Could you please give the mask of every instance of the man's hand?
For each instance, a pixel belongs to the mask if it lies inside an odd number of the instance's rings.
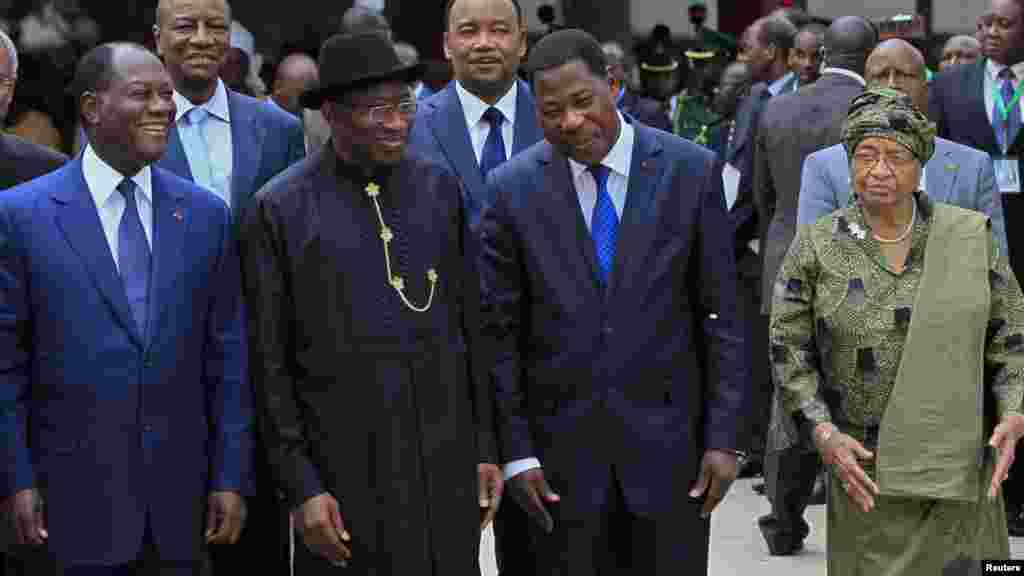
[[[478,469],[479,503],[481,510],[481,532],[493,521],[499,507],[504,488],[504,481],[501,469],[496,465],[484,463],[479,463]]]
[[[703,455],[699,477],[689,493],[691,498],[698,498],[703,494],[708,494],[701,512],[701,518],[708,518],[724,497],[737,477],[739,470],[738,457],[734,453],[717,450],[709,450]]]
[[[211,492],[208,498],[207,527],[205,535],[207,544],[235,544],[239,539],[244,527],[247,511],[244,499],[239,493],[227,491]]]
[[[1024,416],[1017,414],[1013,414],[1006,417],[995,429],[988,444],[997,450],[998,457],[991,482],[988,495],[990,499],[995,499],[1002,484],[1006,479],[1010,468],[1014,462],[1016,444],[1024,434]]]
[[[352,557],[348,543],[352,540],[350,535],[345,528],[337,500],[328,493],[323,493],[306,501],[301,508],[301,521],[298,526],[302,529],[304,543],[311,551],[322,556],[335,565],[345,567]]]
[[[27,489],[17,492],[12,499],[12,514],[15,524],[18,545],[43,545],[48,537],[48,533],[45,527],[45,522],[43,510],[43,503],[38,491],[34,489]]]
[[[554,525],[553,520],[544,503],[560,503],[560,496],[552,491],[546,481],[542,469],[534,468],[521,473],[513,477],[509,481],[510,488],[509,493],[526,512],[534,520],[548,533],[552,532]]]

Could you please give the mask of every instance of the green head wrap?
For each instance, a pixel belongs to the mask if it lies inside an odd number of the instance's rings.
[[[915,108],[910,98],[901,92],[886,88],[872,88],[852,100],[842,135],[842,142],[851,161],[858,145],[865,139],[875,137],[890,139],[906,147],[924,165],[934,153],[935,125],[922,112]]]

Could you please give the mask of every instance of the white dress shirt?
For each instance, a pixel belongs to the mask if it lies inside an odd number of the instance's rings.
[[[999,73],[1007,67],[988,59],[986,61],[984,81],[984,94],[986,114],[991,125],[993,120],[992,116],[995,104],[994,95],[994,91],[1001,90],[1002,82],[998,77]],[[1015,90],[1019,85],[1020,81],[1024,78],[1024,62],[1014,64],[1011,68],[1015,76],[1013,83]],[[1021,99],[1017,104],[1018,111],[1024,123],[1024,106],[1021,106]]]
[[[119,272],[118,249],[118,232],[122,216],[126,207],[126,200],[116,188],[125,179],[123,175],[97,156],[90,145],[87,145],[82,155],[82,168],[83,176],[97,210],[103,231],[108,243],[114,263]],[[130,178],[137,186],[135,197],[137,208],[147,241],[152,248],[152,189],[151,170],[148,165]]]
[[[624,120],[623,115],[619,113],[620,130],[618,138],[600,164],[610,169],[606,187],[614,205],[620,224],[623,214],[626,200],[635,136],[634,128]],[[587,166],[570,159],[569,163],[580,207],[588,230],[590,230],[592,217],[597,198],[597,183]],[[542,466],[538,458],[530,457],[509,462],[504,467],[504,477],[509,479],[521,473]]]
[[[463,109],[471,142],[478,165],[479,165],[486,140],[490,132],[490,123],[482,119],[483,115],[491,106],[464,88],[460,83],[456,80],[456,91]],[[517,93],[518,83],[515,83],[508,92],[493,105],[503,114],[502,133],[507,159],[511,158],[514,136],[514,127],[517,102]]]
[[[774,81],[768,84],[767,88],[772,97],[778,96],[783,90],[789,82],[793,82],[793,86],[790,86],[791,90],[795,92],[797,83],[794,79],[796,75],[792,72],[788,72]]]
[[[223,199],[231,207],[230,185],[233,168],[233,153],[228,98],[227,91],[222,81],[218,79],[216,89],[210,100],[199,105],[210,114],[204,127],[208,149],[208,157],[213,179],[212,183],[201,181],[202,176],[196,176],[196,183],[208,188]],[[185,116],[195,105],[178,92],[174,91],[173,98],[177,108],[175,123],[179,130],[188,130],[189,126],[182,126],[189,121]],[[190,150],[184,139],[182,143],[193,175],[197,174],[196,164],[192,157],[195,152]]]

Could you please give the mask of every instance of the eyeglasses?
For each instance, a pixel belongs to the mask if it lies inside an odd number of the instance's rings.
[[[884,155],[873,152],[864,151],[855,153],[853,157],[854,161],[854,167],[857,172],[868,172],[873,170],[880,163],[884,163],[888,170],[895,175],[901,170],[913,164],[915,157],[911,154],[902,152],[888,155]]]
[[[404,100],[396,104],[390,104],[367,107],[351,106],[350,108],[361,113],[366,114],[369,123],[376,125],[382,124],[395,113],[404,119],[407,119],[416,113],[418,107],[416,100]]]

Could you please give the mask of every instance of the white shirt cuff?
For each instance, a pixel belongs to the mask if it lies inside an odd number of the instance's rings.
[[[536,468],[541,468],[541,463],[537,458],[531,457],[512,461],[508,463],[504,466],[504,477],[506,481],[523,472]]]

